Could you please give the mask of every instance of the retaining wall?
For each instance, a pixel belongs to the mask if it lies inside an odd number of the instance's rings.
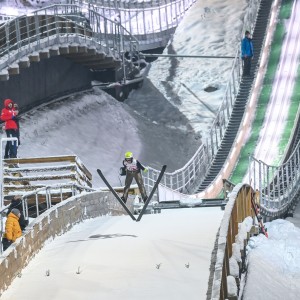
[[[3,100],[9,98],[18,104],[22,111],[26,111],[36,106],[56,98],[61,97],[76,92],[91,88],[91,82],[93,79],[93,73],[87,68],[70,60],[60,56],[56,56],[48,59],[43,59],[39,62],[32,62],[29,68],[20,69],[20,74],[16,75],[11,75],[9,80],[5,81],[0,81],[0,97],[1,107],[3,104]]]

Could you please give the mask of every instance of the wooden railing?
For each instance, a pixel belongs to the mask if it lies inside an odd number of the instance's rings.
[[[238,299],[237,296],[232,296],[228,294],[227,277],[232,274],[230,273],[229,260],[232,255],[232,246],[238,233],[239,223],[242,223],[245,218],[250,216],[254,217],[254,213],[251,208],[251,195],[254,191],[251,186],[244,184],[237,184],[230,193],[228,203],[227,203],[217,239],[215,245],[215,257],[211,258],[213,262],[215,258],[215,266],[214,264],[213,269],[212,280],[207,293],[209,299],[219,300],[230,299]],[[252,227],[250,232],[257,233],[256,226]],[[242,258],[245,259],[245,253],[244,249],[241,249]],[[235,278],[238,286],[239,284],[239,278]],[[240,270],[243,266],[239,264]]]
[[[7,159],[3,160],[3,172],[2,193],[5,205],[8,199],[9,200],[15,195],[20,195],[37,190],[37,189],[51,185],[66,184],[75,184],[81,186],[92,187],[92,175],[76,155],[68,155],[66,156],[37,157],[29,158],[23,158]]]

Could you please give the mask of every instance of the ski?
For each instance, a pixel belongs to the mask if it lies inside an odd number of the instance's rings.
[[[152,197],[153,197],[154,193],[158,186],[163,176],[167,166],[165,165],[164,164],[159,175],[154,185],[152,190],[149,195],[149,196],[144,205],[136,221],[140,221],[147,207],[150,202]]]
[[[119,196],[116,192],[108,182],[100,169],[97,169],[97,171],[99,175],[103,181],[109,189],[112,192],[115,197],[125,210],[132,219],[132,220],[136,221],[136,219],[135,217],[127,207],[126,205]]]
[[[253,192],[251,192],[251,201],[252,207],[254,211],[256,217],[258,221],[259,225],[260,228],[262,233],[268,238],[268,234],[263,223],[262,218],[259,211],[258,212],[258,208],[256,204],[255,205],[254,197],[255,193]]]

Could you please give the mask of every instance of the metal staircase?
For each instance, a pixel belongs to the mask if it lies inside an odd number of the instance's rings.
[[[254,58],[252,62],[252,69],[253,75],[245,77],[243,75],[237,96],[228,125],[220,146],[208,171],[206,177],[197,190],[198,193],[206,189],[213,180],[217,177],[223,166],[228,156],[236,138],[245,110],[246,105],[251,91],[253,82],[259,66],[259,62],[264,39],[270,15],[272,0],[262,0],[259,9],[253,34],[254,54]]]

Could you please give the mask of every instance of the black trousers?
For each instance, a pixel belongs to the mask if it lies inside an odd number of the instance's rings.
[[[125,201],[127,201],[129,189],[134,178],[138,186],[143,200],[145,201],[147,196],[145,188],[143,183],[143,179],[141,174],[140,172],[130,171],[126,171],[126,175],[124,191],[123,197],[125,198]]]
[[[243,75],[250,75],[251,65],[252,57],[243,57]]]
[[[17,142],[13,141],[7,141],[7,143],[5,149],[5,154],[4,158],[16,158],[17,156]],[[8,138],[13,137],[19,138],[18,137],[18,130],[11,129],[7,129],[6,132]]]
[[[13,243],[11,241],[7,240],[7,238],[2,238],[3,251],[4,251]]]

